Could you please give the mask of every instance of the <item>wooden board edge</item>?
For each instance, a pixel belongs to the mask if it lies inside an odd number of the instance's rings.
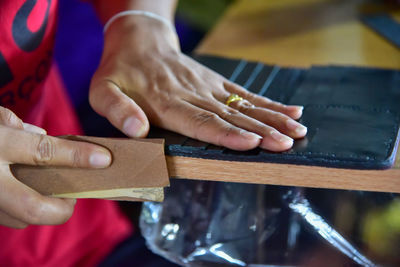
[[[166,156],[170,177],[173,178],[233,182],[263,184],[306,187],[355,190],[400,193],[400,168],[395,168],[384,170],[362,170],[331,168],[312,166],[268,163],[224,161],[175,156]]]

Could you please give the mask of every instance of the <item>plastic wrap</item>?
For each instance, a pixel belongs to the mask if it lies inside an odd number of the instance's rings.
[[[312,189],[232,183],[175,180],[166,191],[164,203],[144,202],[140,222],[141,231],[152,251],[176,263],[186,266],[344,266],[375,266],[379,265],[400,266],[400,202],[396,195],[381,193],[368,193],[355,191]],[[389,240],[383,240],[386,236],[390,236]],[[387,227],[388,222],[392,227]]]

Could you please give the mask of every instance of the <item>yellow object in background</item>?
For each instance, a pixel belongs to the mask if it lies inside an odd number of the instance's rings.
[[[400,241],[400,199],[396,198],[387,205],[386,207],[377,209],[367,214],[365,218],[362,232],[363,238],[367,244],[370,251],[380,257],[395,256],[399,253]]]

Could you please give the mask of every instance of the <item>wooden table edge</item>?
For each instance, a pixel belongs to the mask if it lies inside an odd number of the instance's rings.
[[[306,187],[371,191],[400,193],[400,169],[396,168],[385,170],[363,170],[332,168],[313,166],[285,164],[252,162],[226,161],[206,159],[175,156],[166,156],[167,163],[169,174],[171,178],[202,180],[263,184]]]

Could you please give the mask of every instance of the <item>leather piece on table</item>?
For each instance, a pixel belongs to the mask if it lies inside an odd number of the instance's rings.
[[[253,92],[287,104],[305,105],[304,113],[300,121],[308,127],[308,135],[305,139],[296,140],[292,149],[282,153],[269,152],[258,148],[250,151],[242,152],[234,151],[202,142],[160,129],[152,129],[149,136],[166,138],[166,154],[172,156],[181,156],[220,160],[300,164],[331,167],[361,169],[383,169],[390,168],[394,163],[399,136],[400,108],[400,71],[371,68],[342,66],[316,66],[308,69],[300,68],[285,68],[237,59],[228,59],[211,56],[193,56],[198,61]]]
[[[127,188],[149,188],[164,187],[169,185],[169,179],[164,152],[164,139],[139,139],[117,138],[105,138],[81,136],[66,136],[62,138],[78,141],[84,141],[101,145],[109,149],[112,154],[113,159],[112,163],[109,167],[102,169],[91,169],[60,167],[32,166],[19,164],[11,165],[11,170],[15,177],[22,182],[37,191],[45,195],[52,195],[83,192]]]

